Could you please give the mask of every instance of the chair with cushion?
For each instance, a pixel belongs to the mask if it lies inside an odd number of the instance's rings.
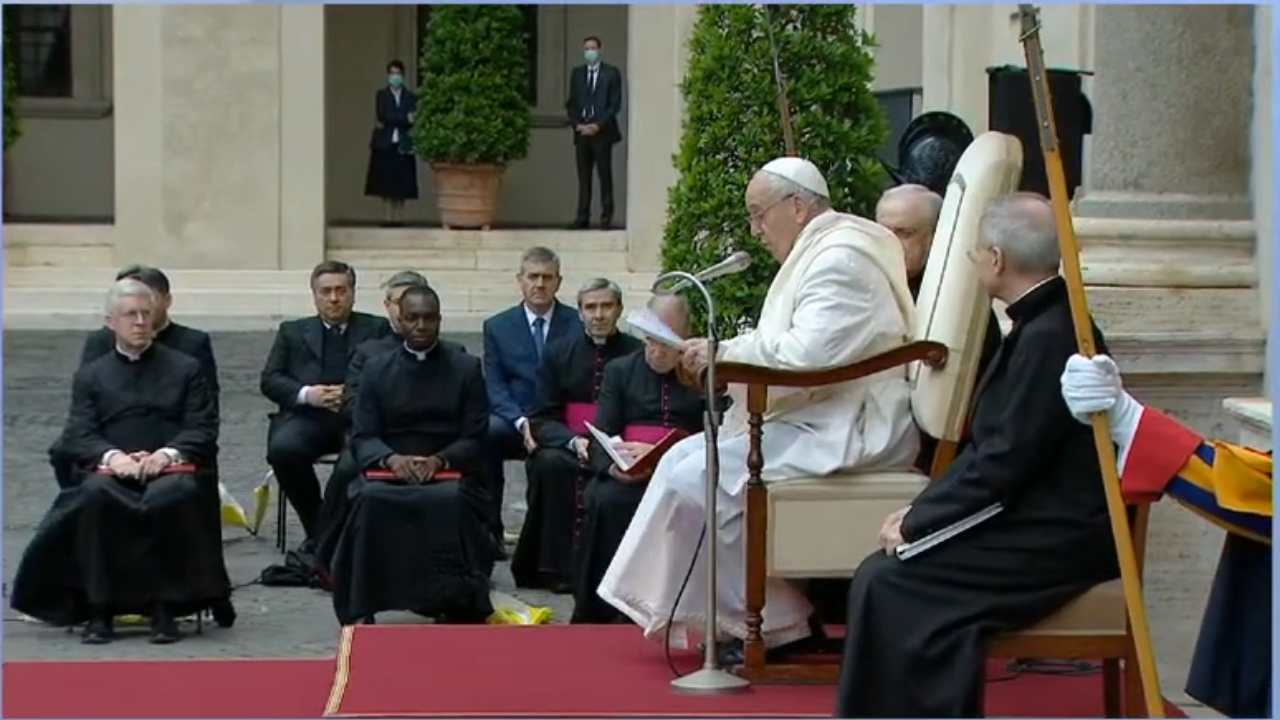
[[[895,472],[838,473],[830,476],[797,479],[766,485],[761,480],[763,417],[770,387],[815,387],[862,377],[901,366],[911,384],[912,411],[920,430],[939,440],[932,474],[935,478],[951,459],[964,430],[969,398],[975,379],[990,305],[965,254],[973,246],[981,213],[991,200],[1015,190],[1021,170],[1021,146],[1015,137],[990,131],[976,139],[965,151],[948,186],[918,298],[915,342],[848,366],[815,372],[789,372],[734,363],[717,363],[718,380],[746,384],[750,429],[749,476],[746,501],[747,635],[741,673],[757,681],[802,680],[835,680],[839,660],[824,664],[766,664],[761,628],[766,578],[848,578],[864,557],[878,547],[878,531],[885,516],[909,503],[929,481],[928,476],[908,468]]]

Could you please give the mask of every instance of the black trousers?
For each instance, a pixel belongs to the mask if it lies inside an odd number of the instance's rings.
[[[613,142],[597,137],[579,137],[574,140],[578,180],[578,199],[576,215],[576,222],[585,223],[589,219],[592,194],[592,169],[596,170],[600,178],[602,218],[611,220],[614,210],[614,202],[612,172],[612,160]]]
[[[503,527],[502,510],[505,482],[503,463],[509,459],[524,459],[526,455],[522,435],[506,420],[491,414],[485,442],[484,477],[484,489],[488,495],[485,516],[485,520],[492,534],[501,541]]]
[[[275,475],[282,491],[298,515],[308,539],[315,537],[322,500],[319,482],[313,467],[316,460],[323,455],[341,451],[344,438],[344,424],[339,414],[321,410],[307,413],[295,412],[278,414],[272,417],[269,430],[267,460]]]

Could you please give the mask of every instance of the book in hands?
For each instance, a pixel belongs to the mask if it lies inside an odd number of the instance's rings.
[[[659,439],[651,449],[638,457],[634,457],[620,447],[622,440],[616,437],[609,437],[589,422],[585,424],[593,439],[598,443],[622,473],[629,475],[644,476],[652,473],[661,457],[676,443],[688,436],[688,433],[678,428],[673,428]]]
[[[651,311],[646,308],[629,311],[626,319],[629,326],[644,336],[671,348],[678,350],[683,350],[685,341]]]
[[[905,561],[938,545],[964,532],[989,519],[1002,511],[1003,507],[1002,503],[994,503],[988,507],[915,541],[899,544],[893,551],[899,560]]]

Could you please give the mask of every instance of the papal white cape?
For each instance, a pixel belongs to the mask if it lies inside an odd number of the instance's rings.
[[[901,244],[889,230],[862,218],[829,211],[813,219],[803,230],[769,288],[757,329],[722,343],[719,359],[790,370],[814,370],[849,364],[903,344],[914,325],[914,305],[908,289]],[[919,449],[919,437],[912,418],[905,369],[896,368],[866,378],[817,389],[772,389],[763,431],[764,481],[774,483],[851,469],[893,469],[910,467]],[[705,517],[705,443],[701,434],[677,443],[660,462],[597,594],[638,623],[651,638],[665,630],[677,592],[689,569]],[[732,408],[726,414],[719,439],[718,550],[718,630],[723,634],[745,639],[744,487],[748,478],[745,387],[731,386]],[[801,592],[783,580],[768,580],[762,630],[769,647],[807,637],[811,606]],[[705,545],[700,552],[672,624],[673,645],[688,646],[688,630],[700,633],[706,621]]]

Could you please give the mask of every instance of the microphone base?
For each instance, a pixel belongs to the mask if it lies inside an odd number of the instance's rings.
[[[679,692],[693,694],[718,694],[745,691],[750,685],[750,680],[717,668],[703,668],[695,672],[676,679],[671,682],[672,687]]]

